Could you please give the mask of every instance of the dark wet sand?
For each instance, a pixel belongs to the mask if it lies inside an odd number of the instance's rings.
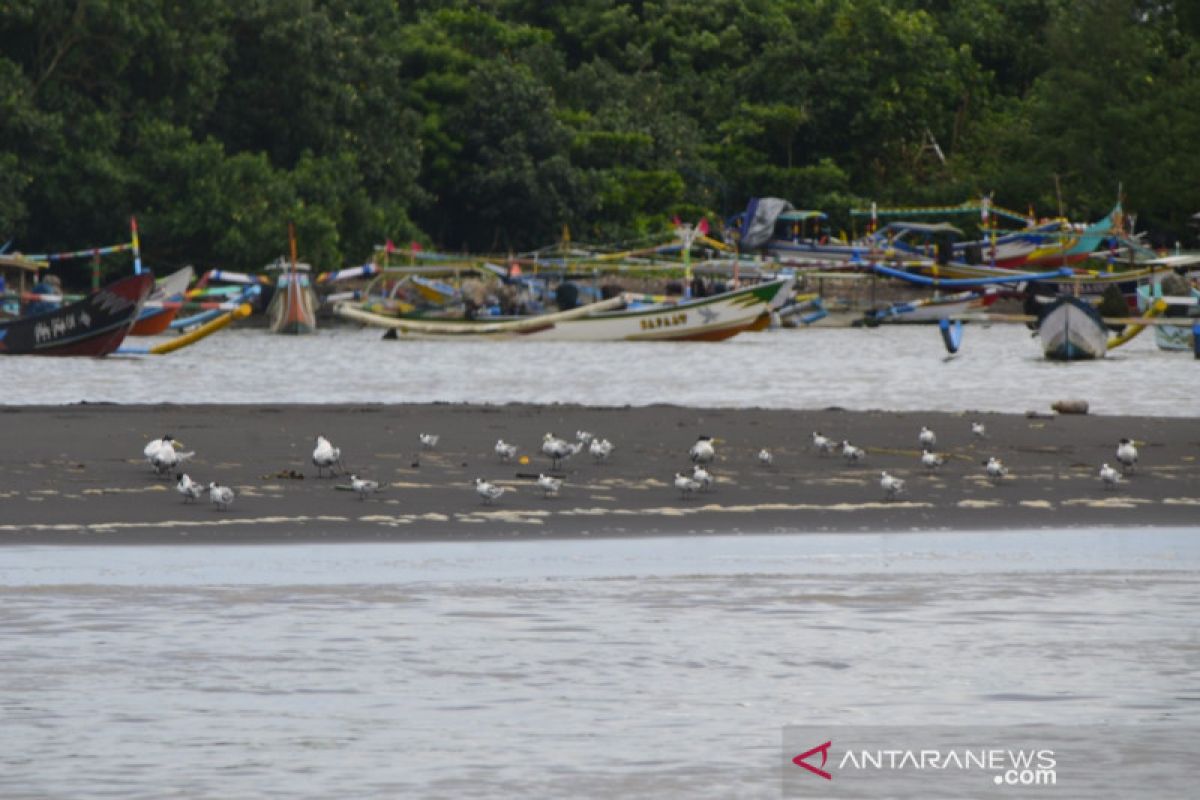
[[[1031,419],[1022,415],[705,409],[664,406],[613,409],[554,405],[481,406],[437,404],[336,406],[133,406],[0,407],[0,427],[6,444],[0,464],[0,543],[135,543],[502,539],[506,538],[830,531],[983,530],[1104,526],[1200,526],[1200,423],[1196,419],[1076,416]],[[141,455],[146,441],[170,432],[197,454],[185,469],[195,480],[233,485],[239,497],[224,513],[206,502],[184,505],[171,479],[156,477]],[[580,428],[608,438],[617,446],[609,463],[594,464],[585,452],[565,464],[561,496],[545,499],[532,481],[550,468],[538,448],[545,431],[572,438]],[[317,432],[340,446],[347,469],[385,484],[385,491],[365,501],[340,488],[348,478],[318,479],[310,457]],[[671,484],[675,471],[690,470],[687,451],[700,433],[718,439],[715,490],[683,500]],[[1140,463],[1122,486],[1107,490],[1096,475],[1101,462],[1115,463],[1115,443],[1124,435],[1139,442]],[[838,455],[820,456],[809,445],[812,430],[851,440],[869,451],[864,464],[850,466]],[[929,475],[918,461],[917,432],[923,424],[935,430],[948,464]],[[482,505],[471,481],[479,475],[511,489],[493,506]],[[502,464],[492,451],[498,437],[519,445],[529,464]],[[886,503],[878,483],[882,469],[908,481],[900,499]],[[1012,469],[1009,477],[995,484],[985,478],[981,460],[996,454]],[[420,451],[419,432],[440,433],[437,450]],[[775,465],[764,468],[755,457],[762,446],[772,449]],[[988,439],[972,439],[970,420],[986,422]],[[291,470],[304,479],[277,477]]]

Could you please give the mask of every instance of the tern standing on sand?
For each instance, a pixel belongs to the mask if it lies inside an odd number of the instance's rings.
[[[220,485],[214,482],[210,482],[208,488],[210,501],[219,511],[224,511],[231,505],[235,498],[235,494],[232,488]]]
[[[676,472],[674,482],[675,488],[679,489],[681,493],[681,499],[686,499],[693,493],[698,491],[701,487],[700,482],[685,474]]]
[[[862,461],[865,457],[865,450],[852,444],[847,440],[843,440],[841,444],[843,457],[850,463],[856,463]]]
[[[562,485],[563,480],[544,474],[539,474],[537,481],[537,486],[542,489],[544,498],[552,496],[557,496]]]
[[[176,449],[183,444],[168,434],[160,438],[150,441],[143,450],[144,455],[157,474],[161,475],[172,470],[196,454],[193,452],[181,453]]]
[[[569,458],[579,452],[582,447],[580,443],[570,443],[556,436],[552,433],[546,433],[543,438],[542,453],[552,459],[552,470],[560,467],[562,461]]]
[[[715,457],[715,449],[711,436],[701,435],[689,451],[689,457],[694,464],[698,464],[705,465],[711,463]]]
[[[485,505],[489,505],[503,494],[507,490],[503,487],[497,486],[481,478],[475,478],[475,489],[478,495],[482,498]]]
[[[884,492],[886,500],[892,500],[898,495],[903,492],[904,480],[892,476],[884,470],[881,474],[880,486]]]
[[[1116,453],[1116,457],[1121,466],[1122,472],[1128,472],[1133,470],[1138,460],[1138,452],[1136,447],[1130,439],[1122,437],[1119,441]]]
[[[812,441],[813,447],[817,450],[819,454],[824,455],[834,452],[837,446],[835,442],[818,431],[812,432]]]
[[[935,453],[928,450],[924,450],[921,457],[922,464],[931,472],[935,470],[944,464],[945,460],[944,456]]]
[[[1099,477],[1103,482],[1107,488],[1115,488],[1121,481],[1121,475],[1117,470],[1104,463],[1099,470]]]
[[[505,462],[509,462],[516,456],[517,448],[515,445],[507,443],[502,439],[498,439],[494,449],[494,451],[501,461]]]
[[[151,461],[158,475],[170,473],[185,462],[189,460],[195,455],[194,451],[184,452],[177,451],[172,443],[157,449]]]
[[[936,447],[936,435],[931,429],[923,426],[920,431],[918,439],[921,446],[924,450],[934,451]]]
[[[318,477],[322,477],[322,470],[328,469],[332,477],[335,467],[341,467],[341,453],[340,448],[334,447],[331,442],[322,435],[317,435],[316,444],[312,456],[312,463],[318,468]]]
[[[593,438],[589,446],[589,451],[596,463],[600,463],[606,461],[613,452],[614,447],[608,439]]]
[[[365,500],[366,496],[379,490],[379,484],[377,481],[364,479],[360,478],[356,475],[350,475],[351,487],[359,496],[359,500]]]
[[[1009,471],[1007,467],[997,457],[991,457],[984,463],[987,476],[993,481],[997,481],[1008,475]]]
[[[184,473],[179,473],[176,489],[183,496],[185,503],[198,500],[204,492],[204,487],[200,484],[192,480],[188,474]]]

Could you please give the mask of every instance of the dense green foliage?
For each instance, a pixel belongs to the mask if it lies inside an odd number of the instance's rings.
[[[1200,208],[1200,14],[1194,2],[1133,0],[659,0],[653,2],[453,0],[0,0],[0,235],[28,252],[122,241],[129,215],[138,215],[148,262],[254,269],[286,250],[286,221],[295,220],[303,256],[324,269],[362,260],[385,239],[473,250],[524,250],[557,240],[566,226],[575,240],[610,241],[660,232],[671,217],[727,217],[756,195],[779,195],[848,223],[847,209],[862,203],[962,202],[987,191],[1002,205],[1093,220],[1109,210],[1123,185],[1126,207],[1165,242],[1188,236],[1187,217]]]

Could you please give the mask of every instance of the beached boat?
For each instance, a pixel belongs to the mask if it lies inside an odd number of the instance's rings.
[[[1099,312],[1087,302],[1075,297],[1060,296],[1039,309],[1037,333],[1041,340],[1044,354],[1047,359],[1061,361],[1082,360],[1102,358],[1108,349],[1109,332]]]
[[[184,294],[194,275],[193,269],[189,266],[172,273],[158,282],[148,297],[138,318],[130,332],[130,336],[146,336],[160,334],[169,328],[179,311]]]
[[[990,306],[999,296],[993,288],[983,291],[968,291],[893,304],[884,308],[867,311],[861,322],[869,327],[883,323],[936,323],[940,320],[958,316],[974,311],[980,311]]]
[[[707,297],[646,304],[639,303],[635,296],[627,295],[557,313],[501,320],[456,321],[431,319],[406,319],[375,314],[348,303],[337,304],[335,312],[345,318],[395,331],[395,338],[414,339],[435,339],[453,337],[510,338],[564,341],[714,341],[728,338],[746,330],[766,328],[770,321],[770,312],[783,304],[791,293],[794,279],[784,278]]]
[[[1167,324],[1155,326],[1155,341],[1158,348],[1163,350],[1195,352],[1193,326],[1200,321],[1200,289],[1190,285],[1181,277],[1174,279],[1169,275],[1164,281],[1139,286],[1137,290],[1137,302],[1139,310],[1144,312],[1150,308],[1156,300],[1163,300],[1168,306],[1164,316],[1170,318],[1181,318],[1181,324],[1175,325]]]
[[[155,283],[151,273],[139,273],[119,280],[100,289],[83,299],[57,309],[0,323],[0,354],[16,355],[104,356],[116,350],[129,332]]]
[[[267,310],[269,328],[273,333],[286,334],[307,334],[315,332],[317,326],[316,313],[318,302],[313,289],[307,264],[300,264],[279,274],[273,295]]]
[[[311,266],[297,262],[297,250],[294,226],[289,223],[290,264],[280,259],[268,269],[279,270],[274,293],[267,309],[268,322],[271,332],[281,334],[305,334],[314,333],[317,327],[316,310],[319,303],[311,279]]]

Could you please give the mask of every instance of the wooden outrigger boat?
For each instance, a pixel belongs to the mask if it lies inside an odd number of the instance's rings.
[[[118,280],[100,289],[83,299],[57,309],[0,323],[0,354],[16,355],[103,356],[115,351],[129,332],[154,284],[153,276],[148,271]]]
[[[334,312],[349,320],[390,329],[401,339],[441,339],[457,337],[477,337],[503,339],[521,338],[549,341],[715,341],[729,338],[747,330],[764,329],[770,324],[770,312],[783,304],[792,292],[793,278],[784,278],[707,297],[639,306],[634,295],[627,295],[557,313],[501,320],[456,321],[389,317],[367,311],[348,303],[339,303]]]
[[[1092,305],[1076,297],[1061,296],[1039,311],[1037,333],[1041,341],[1045,357],[1050,360],[1065,361],[1094,359],[1104,357],[1108,347],[1109,335],[1102,316]]]
[[[281,271],[277,279],[275,291],[267,310],[269,328],[273,333],[286,334],[305,334],[314,333],[317,327],[316,312],[318,301],[312,285],[309,265],[296,263],[296,244],[293,226],[289,224],[290,268]]]
[[[193,269],[189,266],[172,273],[158,282],[147,299],[139,316],[130,332],[130,336],[147,336],[160,334],[169,328],[179,311],[183,296],[194,275]]]
[[[1190,285],[1184,279],[1174,280],[1169,279],[1140,286],[1137,290],[1137,302],[1139,311],[1145,312],[1156,301],[1164,302],[1169,307],[1165,314],[1169,318],[1179,320],[1179,324],[1163,324],[1155,327],[1155,339],[1157,347],[1162,350],[1195,352],[1196,348],[1194,325],[1200,322],[1200,290]]]
[[[893,304],[884,308],[867,311],[861,323],[870,326],[881,324],[936,323],[943,319],[960,316],[969,312],[982,310],[992,305],[999,296],[993,288],[982,291],[968,291]]]

